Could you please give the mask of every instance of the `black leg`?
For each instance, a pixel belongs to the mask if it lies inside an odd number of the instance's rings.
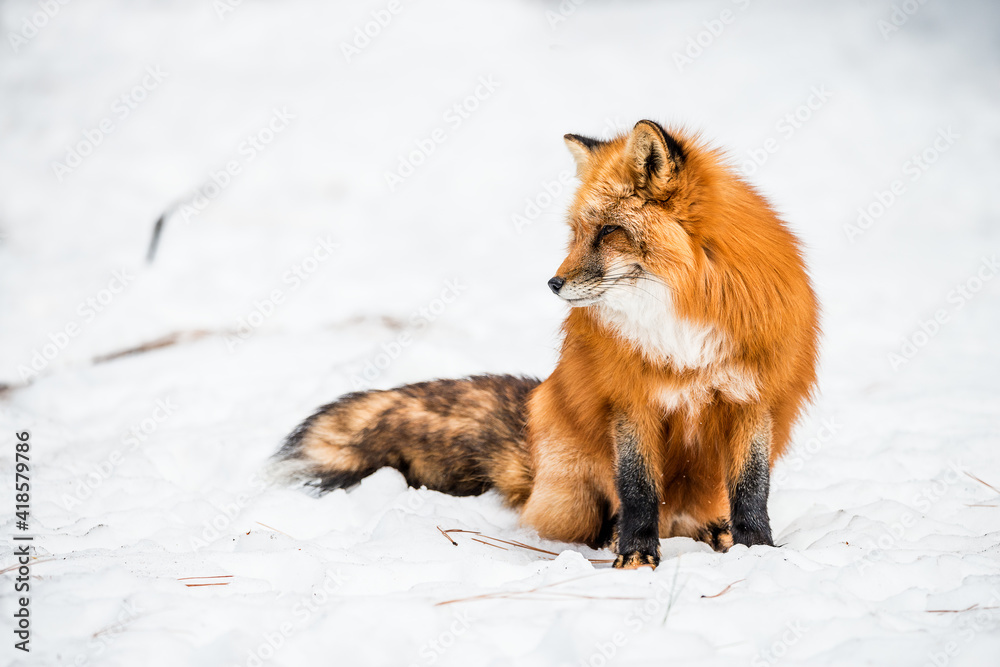
[[[616,532],[617,516],[610,513],[610,504],[606,500],[600,501],[600,511],[602,518],[601,525],[597,536],[593,541],[588,543],[591,548],[598,549],[607,548],[614,549]]]
[[[773,546],[771,531],[767,508],[770,470],[769,463],[770,437],[769,423],[767,428],[763,428],[755,435],[750,448],[750,454],[735,482],[731,484],[729,490],[730,512],[731,517],[730,524],[733,543],[750,546],[760,544]]]
[[[639,437],[634,425],[622,416],[616,421],[614,434],[616,453],[616,485],[620,503],[616,526],[617,536],[615,568],[633,569],[642,566],[657,566],[660,557],[659,540],[659,502],[658,493],[647,461],[642,452]]]

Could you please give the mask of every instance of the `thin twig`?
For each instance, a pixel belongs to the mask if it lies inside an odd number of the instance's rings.
[[[938,609],[934,610],[927,610],[928,613],[961,613],[972,610],[976,609],[979,607],[978,603],[975,603],[966,608],[957,610]]]
[[[135,618],[121,622],[115,623],[93,633],[91,637],[96,638],[103,634],[113,632],[117,633],[122,631],[126,628],[128,623]]]
[[[458,543],[448,535],[448,533],[442,529],[439,525],[437,528],[442,535],[454,546],[458,546]]]
[[[275,532],[279,533],[291,538],[292,539],[296,539],[292,537],[292,536],[285,532],[268,525],[258,521],[255,522],[255,523]]]
[[[555,552],[529,545],[516,541],[508,541],[497,538],[490,537],[489,539],[492,539],[499,542],[549,555],[558,556],[559,554]]]
[[[977,476],[967,471],[963,471],[965,475],[982,484],[990,489],[999,495],[1000,495],[1000,489],[986,482]]]
[[[462,533],[474,535],[481,539],[472,538],[474,541],[489,544],[487,540],[544,554],[555,557],[559,557],[559,553],[555,552],[530,545],[517,541],[506,540],[482,534],[480,531],[476,531],[463,529],[454,529],[442,530],[438,525],[438,529],[449,541],[458,546],[450,536],[451,533]],[[588,558],[587,560],[593,564],[604,564],[614,562],[614,559],[594,559]],[[495,544],[490,544],[490,546],[498,546]]]
[[[185,586],[190,587],[218,586],[230,585],[230,582],[222,582],[220,583],[211,583],[189,584],[185,584]]]
[[[468,597],[449,600],[436,603],[435,606],[442,606],[455,603],[489,599],[508,598],[518,597],[521,599],[531,599],[520,597],[527,595],[536,595],[540,593],[543,595],[555,595],[561,593],[554,591],[546,591],[548,588],[570,582],[592,577],[597,575],[584,575],[581,576],[555,582],[524,591],[504,591],[482,594]],[[621,598],[589,598],[592,599],[623,599]]]
[[[671,585],[671,592],[666,611],[661,625],[665,625],[667,621],[673,605],[680,592],[677,588],[677,581],[679,576],[680,562],[680,556],[678,556],[676,560],[676,566],[673,581]]]
[[[962,613],[973,610],[994,610],[1000,608],[1000,607],[996,606],[984,607],[980,607],[978,603],[976,603],[964,609],[952,610],[943,609],[941,610],[927,610],[928,613]]]
[[[470,598],[455,600],[438,604],[448,604],[452,602],[461,602],[483,600],[502,600],[509,599],[521,601],[557,602],[571,600],[621,601],[635,601],[647,599],[639,596],[609,596],[603,597],[569,592],[558,595],[553,592],[529,593],[531,592],[519,593],[507,593],[487,594]]]
[[[196,330],[188,332],[175,332],[154,340],[132,347],[98,356],[92,360],[94,364],[104,363],[125,357],[165,348],[183,342],[192,342],[208,335],[212,332],[201,330]]]
[[[502,546],[485,541],[474,537],[475,538],[470,538],[474,541],[503,550],[508,550],[507,548]]]
[[[148,249],[146,259],[147,263],[151,263],[154,261],[159,241],[166,218],[172,212],[172,208],[162,213],[156,222],[153,229],[152,235]]]
[[[201,579],[211,579],[228,578],[232,578],[234,575],[219,575],[215,576],[202,576],[184,577],[176,579],[179,581]]]
[[[33,566],[41,563],[53,561],[59,559],[55,558],[41,559],[42,560],[37,559],[37,558],[24,565],[29,566]],[[0,570],[0,575],[17,569],[22,565],[20,564],[16,564]]]
[[[598,596],[572,592],[552,591],[545,591],[545,595],[569,597],[584,599],[603,600],[643,600],[647,598],[636,596]]]
[[[717,598],[723,595],[728,592],[738,583],[745,581],[745,579],[741,579],[731,583],[724,588],[720,592],[713,595],[702,595],[701,597],[705,599],[712,599]]]

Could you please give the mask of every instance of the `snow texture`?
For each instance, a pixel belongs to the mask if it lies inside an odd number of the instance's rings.
[[[708,2],[466,2],[146,1],[41,2],[0,3],[0,300],[2,483],[0,566],[14,565],[14,432],[29,430],[31,446],[31,654],[13,650],[14,570],[2,575],[3,665],[326,665],[1000,665],[1000,493],[969,475],[1000,487],[1000,344],[998,149],[1000,145],[1000,7],[986,1]],[[688,539],[663,540],[664,563],[655,571],[614,572],[604,552],[541,540],[492,494],[464,499],[411,488],[391,469],[318,499],[294,489],[266,487],[259,472],[284,435],[315,407],[349,390],[488,371],[546,375],[555,363],[564,305],[544,285],[561,260],[568,232],[562,219],[575,178],[562,134],[609,135],[643,118],[687,125],[726,149],[802,238],[825,315],[820,396],[798,428],[794,451],[775,469],[770,509],[778,548],[737,547],[722,555]],[[451,544],[437,528],[461,529],[546,549],[558,557],[458,532]],[[145,263],[153,222],[173,205],[152,264]],[[175,344],[98,363],[97,359],[175,334]]]

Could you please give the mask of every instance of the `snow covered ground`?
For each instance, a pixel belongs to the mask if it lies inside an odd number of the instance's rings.
[[[31,431],[31,653],[14,650],[15,569],[2,575],[3,665],[735,665],[1000,665],[1000,493],[975,479],[1000,487],[1000,345],[998,150],[1000,146],[1000,7],[988,1],[708,2],[432,2],[392,1],[38,2],[0,3],[0,381],[11,386],[0,397],[0,522],[5,536],[21,535],[14,514],[14,432]],[[258,473],[285,433],[316,406],[348,390],[485,371],[546,375],[554,364],[564,306],[544,285],[562,258],[572,165],[562,133],[607,134],[645,117],[694,126],[725,147],[803,238],[825,315],[821,395],[799,429],[795,451],[776,469],[770,508],[778,549],[738,547],[723,555],[686,539],[664,540],[660,569],[620,573],[599,562],[610,554],[540,540],[493,496],[458,498],[407,488],[399,474],[384,469],[353,489],[317,499],[294,490],[266,488]],[[164,229],[154,263],[144,263],[154,220],[178,202]],[[558,552],[558,557],[457,532],[451,545],[437,528],[461,529]],[[176,344],[95,364],[96,359],[175,334]],[[4,539],[0,568],[16,564],[14,541]]]

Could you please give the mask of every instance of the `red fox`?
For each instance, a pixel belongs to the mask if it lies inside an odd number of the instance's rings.
[[[609,547],[616,553],[615,568],[657,567],[660,537],[689,536],[726,551],[732,544],[773,545],[767,508],[770,468],[789,446],[791,428],[816,385],[818,309],[797,241],[763,198],[727,166],[722,155],[692,136],[643,119],[631,132],[604,142],[572,134],[564,136],[582,180],[568,215],[572,234],[567,257],[547,285],[570,305],[558,366],[547,380],[491,375],[420,383],[389,390],[350,393],[307,418],[287,439],[277,456],[322,491],[350,486],[385,465],[400,470],[409,484],[458,495],[478,494],[493,487],[543,538]]]

